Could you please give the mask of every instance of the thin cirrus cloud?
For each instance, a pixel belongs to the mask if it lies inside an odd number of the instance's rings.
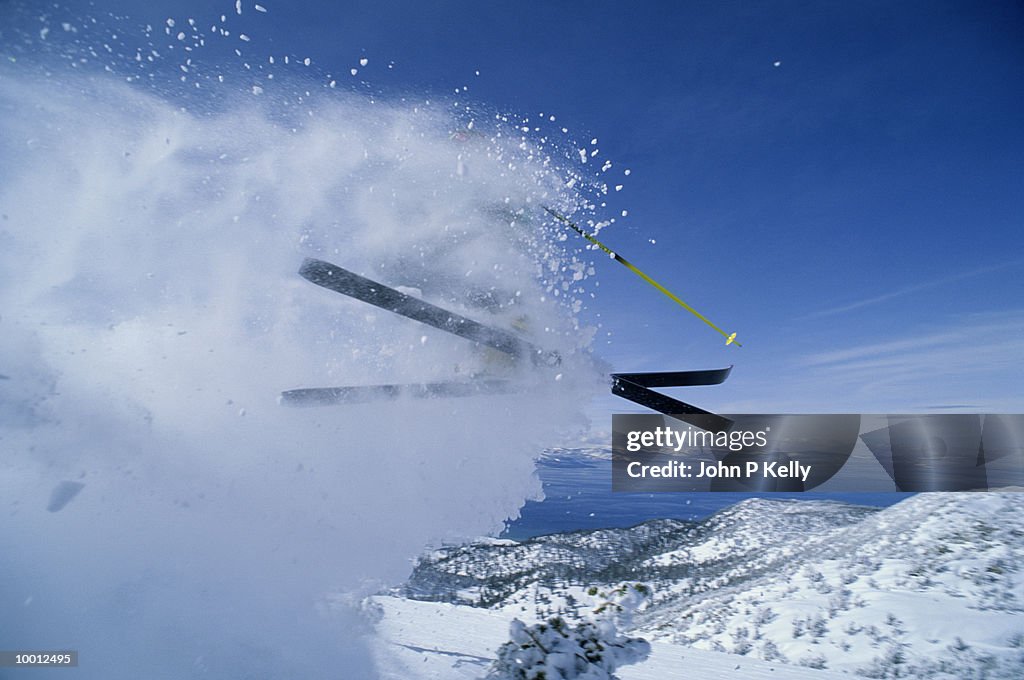
[[[799,361],[808,380],[822,386],[827,385],[830,393],[875,404],[877,408],[887,404],[907,406],[916,402],[965,404],[965,398],[972,404],[992,410],[1018,409],[1024,407],[1020,387],[1024,377],[1024,309],[1005,312],[968,315],[952,320],[947,326],[891,340],[809,355]]]
[[[922,291],[1001,270],[1024,263],[1024,257],[1013,260],[965,272],[904,287],[882,294],[843,305],[811,313],[801,318],[815,318],[834,315],[870,306]]]

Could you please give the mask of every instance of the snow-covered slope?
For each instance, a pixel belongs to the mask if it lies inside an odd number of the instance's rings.
[[[477,680],[482,677],[501,643],[508,639],[509,618],[500,613],[485,609],[388,597],[375,597],[370,604],[379,616],[376,654],[381,680]],[[830,672],[784,665],[662,642],[653,644],[650,658],[641,664],[624,667],[617,672],[621,680],[668,680],[674,678],[725,678],[739,680],[828,680],[844,676]]]
[[[639,631],[647,637],[697,650],[727,652],[743,658],[846,671],[873,677],[1024,678],[1024,583],[1020,571],[1024,549],[1024,496],[1014,493],[979,494],[920,494],[883,511],[830,502],[747,500],[696,524],[664,519],[629,528],[579,532],[541,537],[520,543],[499,541],[443,548],[423,558],[402,594],[414,598],[488,607],[509,617],[534,618],[558,613],[571,617],[584,611],[584,587],[630,580],[649,582],[656,592],[652,605],[635,620]]]
[[[422,557],[413,574],[399,594],[417,599],[436,600],[479,606],[502,606],[534,600],[538,590],[640,579],[659,586],[659,600],[685,592],[687,596],[774,569],[835,528],[853,525],[877,510],[839,503],[815,501],[772,501],[753,499],[729,507],[704,521],[654,520],[627,529],[599,529],[541,536],[522,542],[489,540],[465,545],[444,547]]]
[[[696,597],[676,598],[647,613],[641,624],[656,636],[703,648],[863,673],[873,677],[1024,677],[1024,583],[1019,572],[1024,549],[1024,497],[1011,494],[922,494],[873,515],[855,525],[836,529],[807,541],[808,546],[774,572],[720,587]]]

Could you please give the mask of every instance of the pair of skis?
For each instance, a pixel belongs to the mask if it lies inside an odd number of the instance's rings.
[[[499,351],[521,360],[528,358],[539,365],[557,365],[561,359],[557,353],[545,351],[513,333],[500,328],[489,326],[429,303],[325,261],[307,257],[298,272],[301,276],[314,284]],[[393,384],[296,389],[281,393],[281,403],[290,406],[317,406],[348,403],[361,403],[407,397],[421,398],[474,396],[509,392],[514,389],[510,381],[498,379],[480,379],[410,384]]]
[[[307,257],[298,272],[301,276],[314,284],[510,355],[517,360],[530,360],[538,366],[556,366],[561,360],[557,352],[544,350],[512,332],[484,324],[424,301],[325,261]],[[403,398],[465,397],[513,392],[517,388],[511,381],[500,379],[473,379],[412,384],[392,384],[293,389],[281,393],[281,403],[290,406],[315,406],[362,403]],[[612,374],[612,392],[620,397],[689,423],[688,416],[701,416],[706,425],[707,417],[720,418],[722,427],[727,428],[729,420],[655,391],[651,388],[709,385],[723,383],[731,371],[730,367],[716,370]]]

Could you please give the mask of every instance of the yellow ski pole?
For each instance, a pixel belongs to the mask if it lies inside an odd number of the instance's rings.
[[[741,343],[736,340],[737,333],[728,333],[719,327],[691,306],[642,271],[623,257],[602,243],[598,239],[581,228],[577,224],[558,212],[546,206],[541,207],[559,221],[568,226],[620,263],[629,269],[648,283],[726,338],[726,345],[734,345],[741,347]]]

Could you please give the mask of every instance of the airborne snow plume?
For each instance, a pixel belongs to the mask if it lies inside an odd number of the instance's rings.
[[[327,591],[369,592],[407,576],[412,558],[430,541],[490,532],[540,488],[532,474],[534,457],[579,418],[573,405],[590,394],[598,379],[571,314],[581,264],[566,259],[543,232],[541,202],[574,203],[557,172],[520,139],[485,135],[451,139],[460,124],[440,108],[375,103],[335,90],[305,97],[299,108],[241,89],[224,94],[201,115],[107,75],[28,67],[23,59],[0,66],[0,154],[4,159],[0,189],[0,492],[4,507],[0,636],[9,648],[77,648],[94,678],[256,677],[371,677],[370,660],[357,633],[365,627],[355,610],[323,605]],[[523,370],[528,393],[467,399],[409,401],[325,409],[285,409],[276,402],[280,391],[298,387],[426,381],[512,370],[465,341],[318,288],[295,275],[305,256],[323,258],[493,324],[515,328],[564,357],[561,367]]]

